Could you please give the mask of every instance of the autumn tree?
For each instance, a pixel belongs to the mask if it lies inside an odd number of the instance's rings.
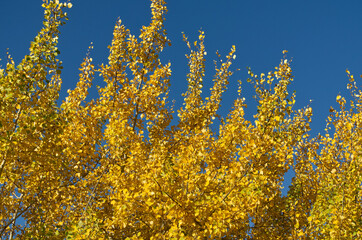
[[[228,116],[222,117],[218,115],[222,95],[233,72],[231,65],[237,49],[233,45],[225,58],[216,62],[212,88],[208,97],[202,97],[206,55],[204,43],[205,33],[200,30],[198,42],[190,43],[185,34],[183,39],[191,52],[187,55],[189,70],[183,107],[175,111],[168,97],[171,80],[171,63],[161,63],[160,55],[165,47],[171,45],[163,25],[167,10],[164,0],[151,0],[152,19],[150,25],[142,27],[139,37],[133,36],[120,20],[115,24],[108,62],[96,67],[92,64],[91,47],[82,64],[76,88],[68,91],[68,97],[59,105],[58,100],[61,83],[62,64],[57,46],[60,26],[68,19],[63,9],[72,7],[71,3],[61,3],[57,0],[43,0],[44,14],[43,27],[30,46],[30,51],[17,66],[8,54],[5,69],[0,69],[0,239],[322,239],[358,239],[362,237],[362,95],[353,76],[347,71],[352,98],[349,105],[342,96],[337,96],[338,110],[331,108],[325,133],[313,138],[309,136],[312,107],[294,109],[295,95],[288,93],[288,86],[293,80],[291,61],[284,57],[274,70],[256,75],[249,69],[249,81],[255,88],[255,97],[259,105],[253,120],[244,119],[244,111],[246,107],[239,82],[238,95]],[[86,97],[96,74],[104,80],[104,87],[99,87],[97,97],[89,101]],[[283,196],[281,192],[285,174],[290,168],[296,172],[287,195]],[[220,124],[215,129],[215,119],[220,119]],[[175,117],[177,124],[170,124]]]

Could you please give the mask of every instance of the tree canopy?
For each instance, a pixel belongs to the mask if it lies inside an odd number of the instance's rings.
[[[189,49],[189,70],[183,108],[175,110],[168,95],[171,81],[171,63],[161,63],[160,55],[165,47],[171,46],[164,27],[166,4],[163,0],[151,0],[152,19],[148,26],[143,26],[137,38],[119,21],[115,24],[108,62],[99,66],[92,65],[91,46],[81,65],[78,84],[74,90],[68,90],[68,96],[60,105],[58,101],[61,84],[62,63],[59,59],[58,38],[60,33],[59,28],[67,19],[65,9],[71,7],[72,3],[62,3],[57,0],[43,0],[44,17],[43,27],[30,45],[30,52],[17,65],[8,54],[5,68],[0,71],[0,239],[274,239],[362,239],[362,94],[353,75],[347,70],[351,100],[348,104],[343,96],[337,95],[338,110],[331,108],[325,132],[315,137],[309,135],[312,110],[310,106],[295,110],[295,94],[288,93],[288,86],[293,80],[291,62],[284,51],[282,60],[268,73],[254,74],[250,68],[248,81],[255,87],[255,97],[259,106],[252,122],[244,118],[245,105],[240,82],[238,94],[228,116],[219,116],[218,111],[223,94],[233,73],[232,64],[237,49],[233,45],[225,57],[215,62],[215,73],[209,97],[202,97],[206,54],[204,43],[205,33],[200,31],[198,41],[190,42],[184,34],[184,40]],[[98,97],[90,100],[86,99],[96,74],[104,80],[104,87],[98,87]],[[285,174],[291,168],[295,173],[287,195],[283,196],[281,192]],[[218,129],[214,127],[216,120],[220,122]]]

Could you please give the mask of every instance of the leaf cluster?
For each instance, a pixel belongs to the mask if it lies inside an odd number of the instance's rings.
[[[62,104],[57,104],[61,83],[62,64],[57,46],[60,26],[68,19],[64,8],[71,7],[71,3],[61,3],[57,0],[43,0],[44,18],[43,27],[30,46],[30,52],[17,66],[9,55],[5,68],[0,71],[0,239],[270,239],[358,239],[362,237],[362,131],[362,94],[353,76],[347,69],[352,99],[348,107],[343,96],[337,96],[339,111],[331,108],[325,133],[314,138],[309,137],[312,108],[295,109],[295,94],[288,93],[288,86],[293,80],[291,61],[284,56],[280,63],[270,72],[257,75],[249,69],[249,82],[255,87],[255,98],[258,103],[257,112],[251,121],[244,118],[245,100],[242,95],[240,82],[237,97],[228,116],[222,118],[217,114],[224,92],[233,73],[231,67],[237,50],[233,45],[225,58],[215,63],[215,73],[209,97],[203,98],[201,94],[205,77],[206,50],[204,43],[205,33],[200,31],[198,40],[192,44],[184,34],[184,40],[190,51],[186,56],[189,62],[188,89],[183,95],[185,104],[175,112],[168,99],[171,76],[171,63],[161,63],[160,55],[166,46],[171,45],[163,25],[167,9],[164,0],[151,0],[152,19],[149,25],[142,28],[137,38],[118,20],[114,29],[108,62],[96,67],[90,55],[91,46],[80,68],[79,81]],[[98,97],[89,101],[86,97],[96,74],[104,80],[104,87],[98,87]],[[291,168],[295,173],[288,194],[284,197],[281,192],[285,175]],[[213,127],[216,118],[222,119],[217,131]],[[172,126],[171,120],[177,117],[178,122]]]

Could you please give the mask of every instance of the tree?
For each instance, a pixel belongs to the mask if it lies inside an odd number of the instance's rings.
[[[267,74],[256,75],[249,68],[250,82],[255,88],[258,110],[253,122],[244,118],[245,103],[239,87],[238,96],[228,116],[223,118],[217,114],[222,94],[226,90],[229,78],[233,73],[231,67],[236,51],[234,45],[224,59],[216,63],[210,97],[201,98],[205,67],[204,32],[200,31],[199,40],[191,44],[184,34],[184,40],[190,50],[189,59],[188,89],[184,95],[184,107],[175,112],[167,99],[171,75],[171,65],[161,63],[159,56],[166,45],[171,45],[163,25],[167,10],[164,0],[151,0],[152,22],[141,29],[140,37],[135,37],[119,20],[114,29],[108,63],[95,67],[89,52],[81,65],[79,81],[62,104],[57,104],[61,83],[62,64],[58,57],[59,51],[57,47],[60,26],[68,19],[64,8],[71,7],[71,3],[61,3],[57,0],[44,0],[44,26],[30,46],[30,52],[17,66],[9,55],[5,69],[0,69],[0,233],[2,239],[275,239],[356,239],[362,237],[362,143],[362,95],[353,76],[347,71],[350,81],[348,86],[354,98],[347,110],[345,98],[337,96],[339,111],[332,108],[325,134],[313,138],[309,136],[312,107],[294,110],[295,95],[288,93],[287,87],[293,80],[291,62],[284,56],[279,65]],[[90,102],[86,98],[96,72],[104,79],[105,86],[98,88],[98,97]],[[287,196],[282,196],[281,191],[285,173],[291,168],[296,172]],[[216,118],[221,121],[218,132],[211,130]],[[178,117],[178,123],[171,126],[171,119]]]

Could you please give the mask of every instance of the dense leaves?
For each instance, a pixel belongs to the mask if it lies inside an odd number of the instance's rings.
[[[108,62],[95,68],[89,52],[81,65],[79,79],[75,90],[68,90],[68,96],[62,104],[57,104],[61,83],[62,64],[58,57],[59,52],[57,48],[59,29],[66,19],[65,7],[72,7],[71,3],[61,3],[57,0],[44,0],[44,26],[30,46],[30,53],[16,66],[9,54],[5,69],[0,69],[0,239],[270,239],[358,239],[362,237],[362,95],[353,76],[347,71],[350,81],[348,85],[353,98],[349,105],[342,96],[337,96],[338,110],[331,108],[325,133],[314,138],[309,136],[312,107],[294,109],[295,95],[288,93],[288,86],[293,80],[290,60],[284,57],[276,68],[266,74],[255,75],[249,68],[249,82],[254,86],[258,110],[252,122],[244,118],[245,103],[239,86],[238,95],[228,116],[224,118],[217,115],[222,96],[233,73],[231,69],[236,50],[234,45],[224,59],[216,62],[212,88],[208,97],[202,98],[206,52],[204,44],[205,33],[200,31],[198,41],[191,43],[184,34],[184,40],[190,51],[187,57],[189,61],[188,88],[184,95],[184,106],[175,112],[167,97],[171,76],[171,63],[161,63],[159,56],[164,48],[170,44],[163,25],[167,10],[164,0],[151,0],[152,22],[143,27],[139,36],[134,36],[119,20],[114,29]],[[104,87],[98,87],[98,97],[89,101],[85,98],[96,74],[105,81]],[[294,169],[295,175],[287,195],[282,197],[281,190],[285,175],[289,169]],[[218,132],[213,126],[216,118],[221,119]],[[177,124],[171,125],[172,118],[178,118]]]

